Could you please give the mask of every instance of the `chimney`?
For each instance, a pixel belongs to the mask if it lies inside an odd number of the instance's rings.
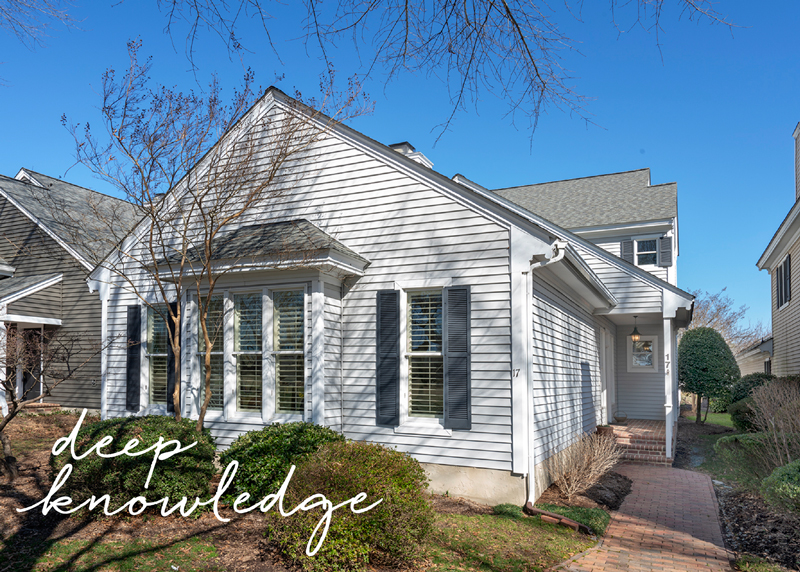
[[[399,143],[388,145],[391,149],[429,168],[433,168],[433,163],[420,152],[416,152],[415,148],[408,142]]]
[[[800,123],[798,123],[793,133],[794,143],[794,157],[795,175],[796,197],[796,201],[800,199]]]

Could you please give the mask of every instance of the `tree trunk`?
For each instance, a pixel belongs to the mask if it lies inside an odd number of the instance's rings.
[[[2,458],[0,458],[0,473],[7,478],[9,483],[12,483],[18,475],[17,459],[13,456],[9,436],[4,433],[0,433],[0,442],[2,442],[3,452]]]
[[[702,405],[701,397],[699,394],[695,394],[695,400],[696,420],[696,424],[701,424],[701,420],[702,410],[701,403]]]

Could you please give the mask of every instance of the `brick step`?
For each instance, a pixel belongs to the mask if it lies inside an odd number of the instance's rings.
[[[662,442],[666,440],[665,436],[645,436],[634,434],[615,434],[615,438],[618,440],[632,440],[639,441],[658,442]]]
[[[651,464],[668,465],[672,465],[672,459],[668,458],[664,455],[633,454],[626,454],[622,456],[625,461],[639,463]]]
[[[659,451],[666,451],[666,444],[646,443],[637,443],[631,444],[617,443],[617,445],[624,449],[641,449]]]

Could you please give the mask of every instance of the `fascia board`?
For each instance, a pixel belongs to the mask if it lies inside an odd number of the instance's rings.
[[[772,269],[776,264],[776,260],[782,257],[786,250],[800,238],[800,201],[797,200],[773,236],[764,252],[763,252],[756,265],[761,270],[767,269],[770,273]],[[791,240],[786,240],[788,236]]]
[[[627,223],[615,225],[607,225],[588,227],[579,227],[568,229],[573,233],[583,237],[586,235],[609,236],[618,236],[622,237],[634,235],[641,233],[656,232],[662,229],[669,230],[673,228],[673,218],[634,223]]]
[[[57,275],[30,286],[20,291],[10,295],[5,298],[0,299],[0,303],[5,304],[9,304],[24,298],[48,287],[61,282],[63,278],[63,274],[59,274]]]
[[[94,266],[91,264],[72,247],[14,199],[0,186],[0,195],[12,204],[16,208],[27,217],[36,225],[40,228],[51,238],[64,249],[89,271],[93,270]]]

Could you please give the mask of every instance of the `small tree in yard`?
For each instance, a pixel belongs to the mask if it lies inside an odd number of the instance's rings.
[[[701,420],[702,413],[700,405],[702,397],[713,398],[723,396],[730,387],[740,376],[740,371],[732,352],[720,333],[712,328],[702,327],[689,330],[681,338],[678,356],[678,371],[681,390],[696,395],[697,423],[704,422],[709,410],[706,406],[706,417]]]
[[[103,348],[90,333],[66,333],[56,330],[46,331],[42,334],[2,327],[0,331],[0,388],[4,393],[6,411],[0,420],[0,440],[3,450],[0,460],[0,474],[13,481],[17,474],[16,459],[13,455],[10,439],[5,429],[19,413],[52,394],[53,390],[66,381],[78,379],[81,371]],[[41,391],[39,397],[28,399],[38,383],[29,385],[27,389],[18,387],[18,375],[22,377],[41,381]]]

